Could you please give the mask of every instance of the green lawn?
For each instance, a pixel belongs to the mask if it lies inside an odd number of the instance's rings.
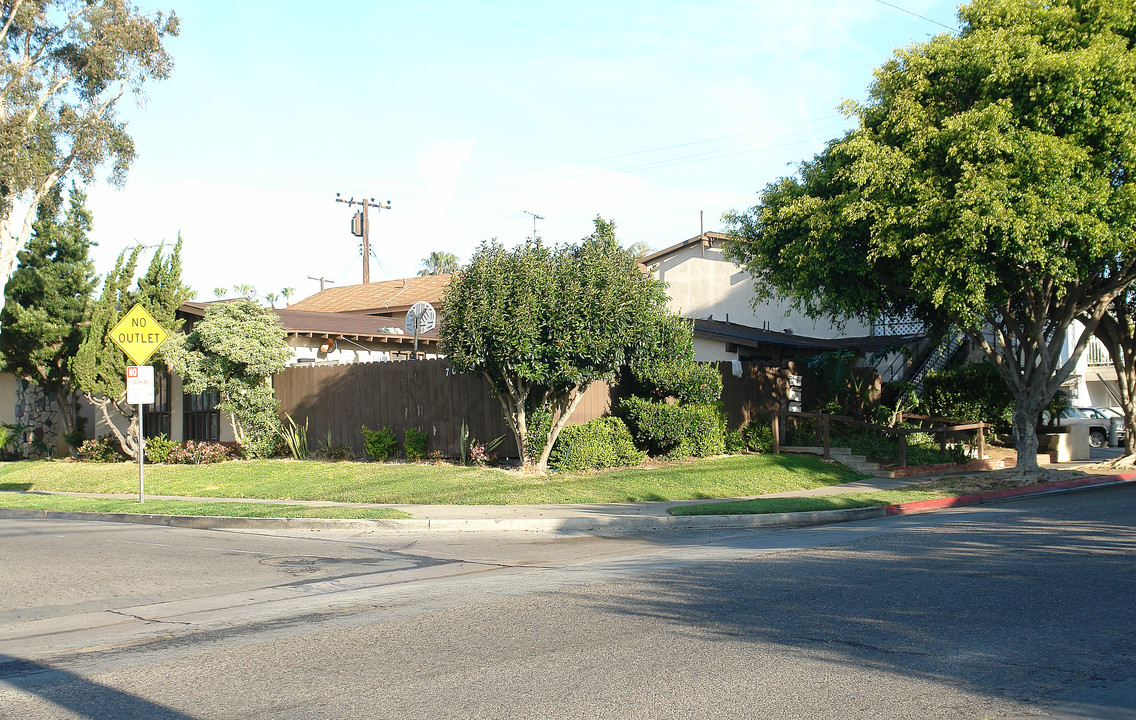
[[[838,484],[863,477],[845,467],[802,456],[738,455],[672,464],[579,475],[560,474],[530,475],[494,469],[445,465],[271,460],[239,461],[208,465],[152,465],[145,468],[146,494],[194,497],[318,500],[388,504],[540,504],[674,500],[739,497]],[[40,460],[0,463],[0,490],[136,493],[138,488],[137,466],[130,463],[100,464]],[[11,494],[0,498],[0,505],[9,506]]]
[[[231,502],[210,502],[167,500],[146,500],[145,504],[134,500],[93,498],[52,495],[24,495],[0,494],[0,507],[21,509],[78,512],[121,513],[191,516],[215,516],[269,518],[377,519],[399,519],[412,517],[408,513],[391,508],[369,508],[334,506],[312,506]]]

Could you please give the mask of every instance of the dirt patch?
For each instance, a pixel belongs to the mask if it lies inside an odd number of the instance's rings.
[[[941,490],[945,489],[960,495],[976,494],[998,490],[1024,487],[1084,477],[1088,474],[1079,470],[1042,469],[1035,471],[1029,471],[1008,468],[1003,470],[985,472],[978,474],[943,478],[909,487],[914,489]]]

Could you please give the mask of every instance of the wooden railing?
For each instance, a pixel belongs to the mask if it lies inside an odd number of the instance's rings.
[[[816,441],[823,449],[823,457],[828,460],[831,456],[830,424],[834,422],[879,430],[885,434],[896,437],[898,441],[898,465],[906,468],[906,439],[908,435],[920,433],[933,434],[938,438],[941,452],[946,454],[947,438],[948,433],[966,431],[975,431],[975,446],[977,458],[982,459],[985,453],[985,438],[984,433],[991,425],[984,423],[971,423],[964,421],[905,414],[900,415],[898,421],[913,420],[921,422],[942,423],[931,427],[911,428],[890,427],[858,420],[850,417],[833,415],[816,412],[796,412],[784,411],[772,415],[773,431],[773,453],[779,453],[782,443],[781,429],[785,424],[786,418],[810,418],[816,420]]]

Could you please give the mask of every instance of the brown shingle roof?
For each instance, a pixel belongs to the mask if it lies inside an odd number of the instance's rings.
[[[280,318],[287,335],[315,337],[348,337],[358,340],[385,340],[394,342],[413,341],[413,334],[405,334],[404,323],[388,317],[379,317],[363,313],[341,312],[323,312],[296,310],[294,304],[291,308],[273,310]],[[183,315],[193,319],[203,317],[210,302],[191,302],[183,303],[179,309]],[[437,341],[437,330],[419,336],[420,340]]]
[[[442,274],[330,288],[292,304],[288,309],[295,310],[328,312],[385,313],[405,311],[417,301],[428,301],[437,308],[441,302],[443,291],[452,275]]]

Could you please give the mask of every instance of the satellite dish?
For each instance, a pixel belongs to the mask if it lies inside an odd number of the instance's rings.
[[[428,333],[436,327],[436,312],[434,307],[429,303],[425,301],[419,301],[412,306],[406,317],[405,326],[407,333],[411,333],[416,336]]]

